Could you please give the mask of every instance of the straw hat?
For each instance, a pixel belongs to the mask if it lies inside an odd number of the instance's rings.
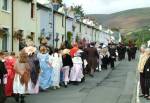
[[[70,52],[70,50],[69,49],[65,49],[62,51],[62,55],[69,54]]]
[[[25,47],[24,49],[27,54],[29,55],[35,53],[37,49],[35,48],[37,47],[30,46],[29,47]]]
[[[40,48],[40,52],[44,54],[45,53],[47,52],[47,48],[45,46],[41,46]]]

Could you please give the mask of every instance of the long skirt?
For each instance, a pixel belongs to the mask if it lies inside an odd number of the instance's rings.
[[[70,81],[76,81],[81,82],[81,78],[82,79],[84,75],[83,76],[82,64],[74,64],[72,68],[71,67],[70,77]]]
[[[34,83],[30,82],[29,81],[29,85],[28,90],[29,94],[38,94],[39,92],[39,79],[36,84],[35,86]]]
[[[62,68],[63,76],[64,76],[63,79],[64,82],[69,82],[69,71],[70,67],[69,66],[65,66]]]
[[[49,67],[49,70],[42,72],[39,76],[39,85],[41,89],[45,90],[49,88],[50,86],[51,88],[52,82],[52,78],[51,80],[52,73],[52,69],[51,71]]]
[[[21,76],[19,74],[15,74],[15,76],[13,86],[13,93],[18,94],[26,94],[27,92],[25,88],[25,85],[22,85],[20,81]]]
[[[52,86],[59,86],[60,80],[60,69],[55,68],[53,69],[52,80]]]
[[[7,82],[5,86],[5,95],[8,96],[12,96],[13,90],[13,83],[14,77],[8,76],[7,78]]]

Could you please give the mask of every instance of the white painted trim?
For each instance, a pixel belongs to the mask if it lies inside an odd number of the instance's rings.
[[[9,11],[1,9],[1,11],[9,14],[12,12],[8,10]]]

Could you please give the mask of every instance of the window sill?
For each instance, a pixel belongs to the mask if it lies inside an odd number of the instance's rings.
[[[12,12],[8,10],[3,10],[3,9],[0,11],[10,14]]]

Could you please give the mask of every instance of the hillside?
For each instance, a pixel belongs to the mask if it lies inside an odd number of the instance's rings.
[[[144,26],[149,26],[150,24],[150,7],[148,8],[141,8],[128,10],[115,13],[111,14],[91,14],[86,16],[95,17],[97,21],[103,25],[108,27],[111,28],[121,28],[122,33],[126,33],[125,34],[132,31],[139,29]]]

